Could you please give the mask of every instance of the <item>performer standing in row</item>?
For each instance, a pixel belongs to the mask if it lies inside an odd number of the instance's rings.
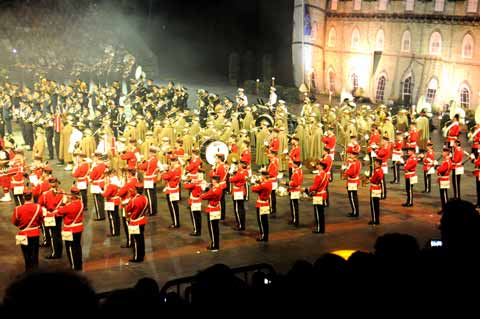
[[[90,171],[90,164],[86,160],[86,154],[83,152],[78,153],[80,161],[76,167],[73,171],[73,176],[76,180],[76,184],[80,192],[82,200],[84,207],[84,211],[88,211],[88,197],[87,195],[89,171]]]
[[[172,221],[172,223],[168,228],[180,228],[180,214],[178,202],[180,199],[179,192],[180,194],[180,189],[179,185],[181,178],[182,174],[181,167],[176,156],[172,156],[170,159],[171,161],[169,170],[161,175],[161,178],[167,182],[163,192],[165,192]]]
[[[294,161],[293,164],[292,173],[290,176],[290,181],[285,183],[288,187],[288,191],[290,195],[290,202],[291,218],[288,223],[293,225],[297,227],[299,226],[299,203],[301,188],[303,181],[304,176],[303,175],[303,171],[301,167],[301,161]]]
[[[202,184],[204,180],[199,178],[198,173],[193,176],[188,176],[187,181],[182,185],[185,189],[190,191],[188,203],[190,207],[190,213],[192,222],[193,230],[190,236],[201,236],[202,223],[201,214],[201,205],[202,201],[201,197],[202,193]]]
[[[457,139],[453,148],[452,157],[452,175],[453,193],[454,191],[453,199],[461,199],[461,177],[464,173],[463,160],[463,150],[461,146],[461,143],[459,139]]]
[[[401,205],[405,207],[409,207],[413,206],[413,186],[418,182],[418,178],[416,172],[417,160],[415,156],[415,148],[408,148],[407,151],[408,157],[405,163],[404,169],[405,171],[405,184],[407,196],[407,201]]]
[[[347,217],[359,217],[359,208],[358,195],[357,190],[358,192],[358,186],[360,183],[361,163],[358,159],[358,153],[351,151],[348,166],[346,169],[345,173],[347,180],[347,189],[349,201],[352,211],[351,213],[347,214]]]
[[[269,238],[269,225],[268,216],[271,211],[270,205],[270,201],[272,189],[272,183],[268,171],[262,171],[262,176],[261,174],[260,180],[255,180],[255,185],[252,185],[252,191],[258,194],[256,205],[257,220],[259,227],[260,232],[260,236],[255,240],[259,241],[268,242]]]
[[[433,148],[433,142],[428,140],[426,148],[426,152],[423,157],[423,162],[424,184],[424,189],[423,193],[430,193],[431,191],[431,177],[434,172],[435,160]]]
[[[17,245],[20,244],[24,258],[26,271],[31,271],[38,268],[39,242],[40,232],[40,228],[43,218],[41,206],[38,204],[33,203],[32,194],[27,188],[24,193],[25,203],[22,205],[15,208],[12,217],[13,224],[19,228],[16,239],[17,239]]]
[[[138,166],[138,169],[145,172],[144,177],[144,188],[148,199],[149,207],[149,215],[153,216],[157,214],[157,197],[156,188],[158,169],[158,159],[156,155],[157,147],[153,146],[150,146],[149,151],[149,158]]]
[[[392,163],[394,179],[389,183],[392,184],[400,184],[400,167],[403,162],[404,162],[403,157],[403,136],[402,132],[397,132],[395,142],[393,143],[392,156]]]
[[[367,224],[372,225],[380,225],[380,200],[382,192],[382,188],[381,185],[384,180],[384,173],[382,167],[383,161],[380,159],[376,159],[374,163],[374,171],[372,175],[369,180],[370,184],[370,201],[371,217],[371,221]]]
[[[305,189],[305,191],[312,195],[313,199],[314,212],[315,220],[315,228],[312,233],[325,233],[325,205],[328,195],[326,190],[328,186],[329,182],[328,174],[326,174],[325,170],[327,166],[325,162],[317,161],[316,166],[318,172],[314,179],[313,184],[310,188]]]
[[[211,242],[207,249],[214,252],[218,251],[220,248],[219,225],[219,221],[221,217],[221,199],[223,192],[222,186],[220,184],[221,177],[217,175],[212,176],[212,185],[210,190],[205,193],[201,195],[201,200],[208,200],[208,205],[204,212],[207,214],[207,220],[209,227],[209,231]]]
[[[95,152],[94,163],[91,171],[89,177],[91,181],[91,188],[90,190],[94,198],[94,203],[95,207],[96,217],[95,221],[105,220],[104,203],[104,199],[102,195],[103,191],[105,174],[107,167],[103,160],[103,156],[101,153]]]
[[[442,210],[444,209],[445,205],[448,201],[448,190],[450,187],[450,173],[452,169],[452,162],[450,156],[450,149],[447,145],[442,149],[442,153],[443,161],[437,169],[438,180],[440,191],[440,195]]]
[[[246,184],[249,174],[247,168],[247,163],[242,161],[237,169],[234,174],[228,179],[232,186],[233,205],[235,215],[236,223],[235,230],[242,231],[246,229],[245,220],[245,209],[244,204],[247,192]]]
[[[83,230],[83,217],[84,207],[80,197],[80,191],[75,185],[70,189],[71,197],[70,202],[64,206],[58,208],[57,215],[62,216],[64,223],[63,222],[62,238],[65,242],[67,256],[72,270],[82,271],[83,267],[82,256],[81,237]]]
[[[279,171],[279,160],[275,151],[271,151],[268,155],[269,163],[267,170],[272,187],[271,191],[270,200],[270,205],[271,213],[270,211],[271,216],[269,217],[273,218],[276,218],[276,189],[278,188],[278,184],[277,180]]]
[[[146,211],[148,210],[148,201],[147,197],[143,193],[143,183],[136,183],[136,194],[129,202],[125,210],[127,215],[128,223],[128,230],[131,237],[132,244],[133,250],[133,257],[128,261],[133,262],[143,262],[145,254],[145,242],[144,238],[145,226],[147,223]]]

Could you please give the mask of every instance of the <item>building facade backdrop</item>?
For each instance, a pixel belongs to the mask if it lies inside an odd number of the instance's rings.
[[[478,0],[453,1],[441,0],[420,1],[416,0],[404,0],[400,1],[384,0],[369,1],[361,0],[346,1],[332,0],[295,0],[294,26],[292,47],[295,81],[297,85],[304,83],[314,85],[317,90],[327,93],[339,94],[342,89],[350,91],[358,89],[375,102],[397,101],[407,105],[415,104],[423,100],[430,103],[437,108],[453,100],[466,109],[475,109],[479,102],[480,74],[480,50],[475,47],[480,40],[480,21]]]

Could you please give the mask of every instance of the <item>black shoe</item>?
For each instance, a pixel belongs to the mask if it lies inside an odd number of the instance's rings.
[[[268,241],[266,239],[262,237],[258,237],[257,239],[256,237],[256,241],[260,242],[263,241]]]
[[[398,182],[394,180],[395,181],[390,181],[390,184],[396,184]]]
[[[181,226],[172,224],[168,227],[171,228],[178,228]]]
[[[45,259],[60,259],[61,257],[62,256],[58,256],[48,255],[50,256],[45,256]]]
[[[357,215],[352,213],[349,213],[345,216],[350,217],[358,217],[358,213]]]
[[[408,203],[403,203],[402,206],[405,207],[412,207],[413,206],[413,202],[412,204]]]
[[[98,218],[94,219],[94,221],[101,221],[106,219],[104,218]]]
[[[208,247],[207,250],[209,250],[213,252],[217,252],[220,250],[218,248]]]
[[[193,232],[188,235],[192,236],[200,236],[201,234],[197,232]]]
[[[122,245],[119,247],[124,248],[131,248],[131,245]]]
[[[427,190],[423,190],[423,191],[420,192],[422,193],[428,193],[428,191]]]
[[[397,181],[396,184],[400,184],[400,181]]]
[[[288,221],[289,226],[290,225],[293,225],[294,223],[294,222],[290,220],[291,221]]]
[[[38,246],[41,247],[47,247],[48,246],[47,242],[43,242]]]
[[[143,259],[129,259],[129,262],[136,263],[144,262],[143,261]]]
[[[372,221],[368,222],[368,225],[374,225],[376,224]]]
[[[316,234],[320,234],[325,232],[318,231],[316,230],[312,230],[312,233]]]
[[[276,213],[271,213],[270,216],[270,218],[276,219],[277,218]]]

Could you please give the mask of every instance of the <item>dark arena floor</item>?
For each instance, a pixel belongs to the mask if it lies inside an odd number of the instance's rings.
[[[340,179],[338,167],[334,173],[334,181],[330,185],[330,207],[326,209],[326,234],[312,234],[314,218],[311,200],[300,200],[300,227],[296,228],[288,223],[290,212],[288,197],[277,197],[277,219],[270,219],[270,241],[266,243],[255,241],[259,230],[255,214],[255,193],[246,204],[247,218],[247,230],[240,233],[232,229],[235,223],[231,195],[227,195],[226,222],[220,225],[220,252],[211,252],[206,249],[210,238],[204,216],[201,237],[191,237],[192,226],[187,205],[188,194],[184,190],[180,204],[181,228],[169,229],[171,222],[164,194],[159,191],[158,200],[159,214],[149,218],[145,233],[146,255],[144,263],[128,263],[132,255],[132,250],[119,247],[126,241],[123,231],[120,237],[109,237],[108,221],[94,221],[93,200],[89,194],[89,206],[84,219],[84,231],[82,237],[84,275],[90,280],[97,292],[133,286],[138,279],[147,276],[156,279],[160,286],[172,279],[196,274],[200,270],[216,263],[223,263],[235,267],[265,262],[274,266],[277,272],[286,272],[296,260],[303,259],[313,262],[323,253],[341,249],[373,251],[376,238],[382,234],[396,232],[410,234],[416,237],[421,247],[432,238],[439,238],[438,230],[440,199],[436,182],[430,194],[423,194],[423,175],[420,164],[416,169],[420,181],[414,188],[414,207],[401,207],[406,197],[404,182],[392,186],[389,182],[387,199],[381,201],[381,225],[373,226],[367,224],[370,220],[370,212],[368,186],[359,189],[360,217],[351,219],[345,215],[351,211],[347,197],[345,182]],[[0,261],[2,268],[0,275],[0,290],[2,298],[6,286],[25,269],[20,247],[14,245],[16,229],[11,223],[13,203],[0,203],[1,230],[0,235]],[[465,175],[462,179],[462,198],[475,203],[475,188],[472,163],[467,163],[465,169]],[[43,257],[49,254],[49,248],[40,248],[40,268],[45,269],[68,269],[69,265],[65,252],[60,260],[48,260]],[[68,191],[72,182],[71,173],[56,165],[56,161],[50,161],[55,174],[62,182],[61,188]],[[311,185],[314,175],[305,169],[304,186]],[[435,130],[434,136],[437,158],[441,143],[439,135]],[[387,176],[388,183],[392,178],[391,174]]]

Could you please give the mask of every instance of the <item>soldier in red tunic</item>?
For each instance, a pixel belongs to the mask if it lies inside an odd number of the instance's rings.
[[[217,175],[212,176],[212,187],[205,193],[201,195],[201,200],[208,200],[208,205],[204,212],[208,215],[207,219],[209,227],[209,231],[211,242],[207,249],[215,252],[219,250],[220,246],[219,229],[219,221],[221,217],[221,200],[223,189],[220,183],[221,177]]]
[[[84,207],[84,211],[88,211],[88,197],[87,193],[88,185],[88,180],[90,168],[90,164],[86,160],[86,155],[83,151],[77,155],[80,157],[80,161],[78,165],[72,174],[76,181],[77,188],[79,189]]]
[[[405,176],[405,184],[407,196],[407,201],[401,205],[408,208],[409,207],[413,206],[413,186],[418,182],[418,178],[416,172],[417,160],[415,156],[415,148],[408,148],[407,151],[408,157],[406,161],[404,166]]]
[[[352,211],[351,213],[347,214],[347,217],[359,217],[358,187],[360,183],[361,164],[358,158],[358,153],[354,152],[350,153],[350,157],[348,165],[345,171],[345,173],[347,180],[347,191],[350,204]]]
[[[259,241],[268,242],[269,238],[269,225],[268,216],[271,210],[270,206],[270,202],[272,190],[272,182],[268,171],[262,171],[262,175],[260,179],[255,181],[255,185],[252,185],[252,191],[258,193],[256,204],[257,219],[260,231],[260,236],[256,239]]]
[[[235,230],[241,231],[245,230],[245,209],[244,204],[246,196],[247,190],[246,185],[249,174],[247,168],[248,164],[245,162],[241,162],[239,166],[229,179],[232,186],[232,194],[234,213],[235,213],[236,225]]]
[[[39,241],[40,231],[40,227],[43,217],[41,206],[38,204],[33,203],[32,194],[27,188],[24,193],[25,203],[22,205],[15,208],[12,217],[12,223],[19,228],[19,232],[17,234],[17,245],[20,243],[25,262],[25,270],[30,271],[38,268]]]
[[[188,203],[190,207],[190,211],[193,229],[189,236],[200,236],[202,227],[201,214],[201,204],[202,200],[200,196],[201,196],[202,192],[202,183],[204,183],[203,179],[198,178],[198,174],[193,178],[189,176],[187,180],[183,185],[185,189],[190,191]]]
[[[427,144],[427,148],[426,152],[423,156],[423,162],[424,184],[424,189],[423,193],[430,193],[431,191],[431,177],[434,172],[434,168],[435,158],[433,147],[433,142],[428,140]]]
[[[136,183],[136,190],[137,194],[130,200],[125,210],[127,215],[128,221],[128,227],[129,233],[131,237],[133,250],[133,257],[128,261],[133,262],[143,262],[145,254],[145,245],[144,236],[145,226],[147,222],[146,212],[148,209],[148,201],[147,197],[143,193],[143,183]]]
[[[177,157],[171,156],[170,169],[166,172],[161,175],[161,178],[167,182],[164,191],[166,195],[168,205],[172,221],[172,223],[169,228],[180,228],[180,214],[178,202],[180,199],[180,189],[179,185],[182,173],[180,163],[179,165]]]
[[[95,153],[95,161],[91,171],[89,177],[91,181],[91,193],[93,193],[96,215],[95,221],[105,220],[104,199],[102,195],[104,186],[104,182],[105,174],[107,167],[103,160],[103,155],[100,153]]]
[[[442,150],[442,154],[443,160],[441,164],[437,169],[438,180],[440,191],[440,195],[442,207],[442,211],[444,209],[445,205],[448,201],[448,190],[450,187],[450,181],[449,176],[453,166],[450,156],[450,148],[446,145]]]
[[[64,221],[63,225],[62,238],[65,242],[67,256],[72,270],[82,271],[83,267],[81,241],[81,237],[83,230],[83,220],[84,206],[80,196],[80,190],[75,186],[73,186],[70,191],[71,195],[70,202],[63,206],[58,208],[57,215],[62,216]]]
[[[138,165],[138,169],[144,171],[144,187],[146,195],[148,199],[149,205],[149,215],[153,216],[157,214],[157,196],[156,187],[158,171],[158,159],[156,155],[158,149],[154,146],[150,146],[149,151],[149,158],[145,161]]]
[[[288,187],[288,191],[290,195],[290,202],[291,218],[288,224],[292,224],[297,227],[299,226],[299,200],[301,191],[301,187],[303,182],[303,172],[301,166],[301,161],[293,161],[292,173],[290,179],[290,181],[285,183]]]
[[[382,188],[381,184],[384,179],[384,173],[382,167],[382,163],[383,163],[381,159],[376,159],[374,163],[374,171],[372,175],[369,180],[370,186],[370,199],[371,217],[371,221],[367,224],[372,225],[380,225],[380,200],[382,192]]]
[[[315,228],[312,233],[325,233],[325,215],[324,211],[327,198],[327,188],[329,183],[329,179],[328,175],[325,170],[327,168],[327,164],[322,161],[317,161],[316,168],[318,171],[317,175],[314,178],[313,184],[310,188],[306,188],[304,191],[312,195],[313,201],[315,221]]]

